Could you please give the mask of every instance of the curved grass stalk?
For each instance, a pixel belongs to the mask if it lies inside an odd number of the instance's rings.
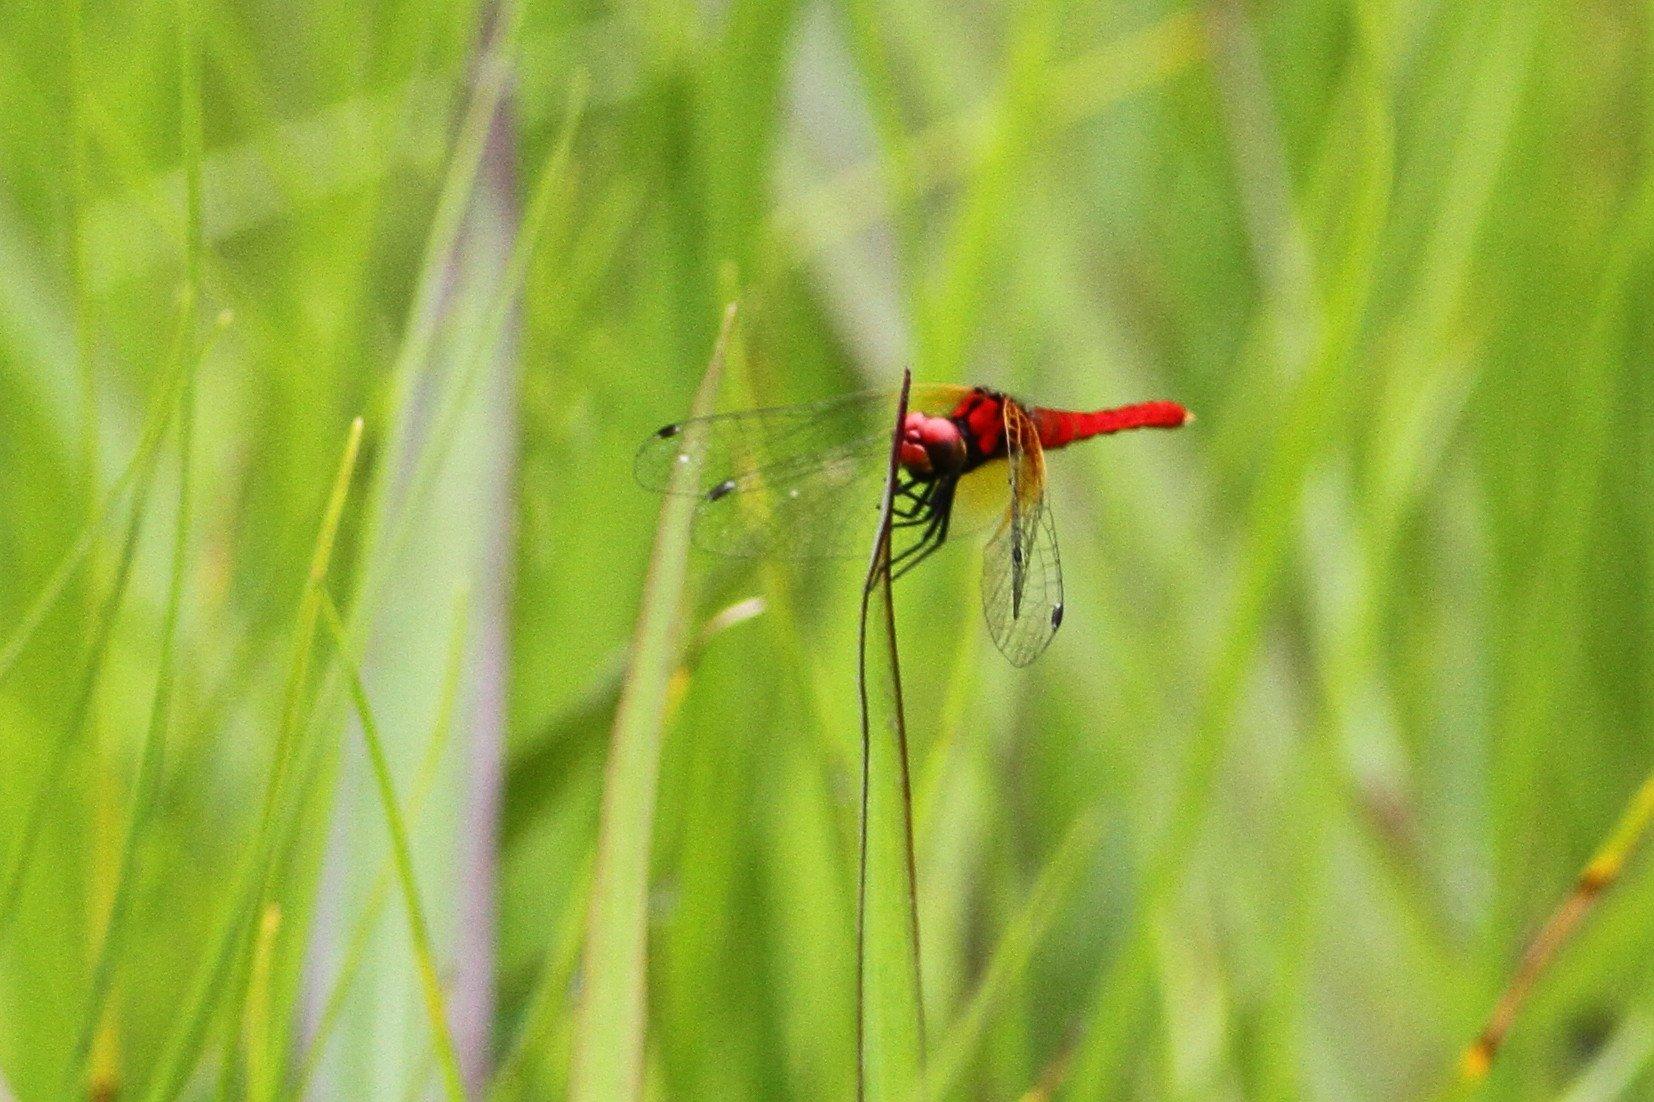
[[[925,1050],[911,784],[889,571],[893,492],[912,373],[904,371],[880,518],[862,598],[859,643],[859,678],[862,752],[857,934],[857,1094],[859,1099],[909,1099],[923,1090]],[[870,662],[870,647],[879,654]]]

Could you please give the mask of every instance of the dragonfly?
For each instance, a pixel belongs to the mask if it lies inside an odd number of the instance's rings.
[[[1045,454],[1089,438],[1140,428],[1177,428],[1194,419],[1188,409],[1173,400],[1154,400],[1089,412],[1031,406],[1003,392],[983,386],[914,385],[900,432],[892,510],[891,578],[907,573],[947,542],[962,488],[983,482],[1002,504],[984,549],[981,577],[982,608],[993,643],[1014,666],[1027,666],[1047,648],[1064,619],[1063,584],[1056,532],[1046,494]],[[694,462],[698,478],[682,492],[699,497],[691,537],[697,547],[725,555],[787,559],[865,556],[881,513],[899,398],[895,392],[861,392],[818,402],[710,415],[667,425],[649,437],[636,454],[635,475],[644,488],[671,493],[675,469]]]

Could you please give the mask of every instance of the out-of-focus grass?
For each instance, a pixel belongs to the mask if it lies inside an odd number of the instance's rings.
[[[692,490],[701,476],[698,460],[691,459],[674,470],[662,510],[626,679],[616,702],[611,749],[606,769],[585,938],[583,989],[578,999],[569,1095],[578,1102],[637,1097],[642,1093],[647,1013],[648,899],[661,752],[661,734],[675,682],[692,522],[698,501]],[[707,417],[718,391],[738,311],[734,302],[727,307],[706,373],[697,389],[692,416]],[[691,426],[686,435],[686,459],[703,447],[704,426]]]
[[[98,1069],[127,1094],[291,1093],[304,1064],[311,1097],[403,1097],[437,1082],[416,955],[388,885],[384,809],[331,656],[284,699],[310,551],[349,422],[365,417],[361,471],[326,580],[374,706],[466,1086],[531,1099],[567,1091],[605,756],[638,608],[658,503],[630,483],[630,454],[647,431],[685,414],[724,302],[739,293],[747,329],[725,401],[787,401],[896,380],[985,382],[1061,406],[1175,396],[1201,415],[1184,433],[1093,442],[1049,462],[1069,600],[1062,633],[1034,668],[1012,672],[982,640],[971,537],[896,586],[914,774],[925,1021],[939,1096],[1420,1098],[1443,1086],[1522,950],[1654,762],[1654,383],[1649,306],[1650,30],[1646,11],[1624,3],[1304,4],[948,4],[498,5],[492,34],[478,5],[164,3],[14,5],[0,23],[0,801],[1,877],[42,812],[16,903],[0,915],[0,1082],[21,1100],[55,1096],[109,999]],[[767,612],[703,635],[660,729],[660,784],[643,883],[643,1093],[662,1098],[847,1097],[855,1073],[855,566],[752,570],[693,555],[684,639],[754,594]],[[1648,1095],[1654,878],[1637,858],[1535,989],[1484,1089],[1488,1097]],[[234,314],[195,372],[190,478],[179,477],[180,306],[193,343]],[[497,767],[507,768],[497,849],[474,829]],[[140,485],[139,534],[119,609],[103,618]],[[278,731],[296,754],[261,834]],[[458,590],[474,594],[458,643],[449,610]],[[494,918],[469,906],[497,873]]]
[[[425,910],[420,900],[405,826],[381,738],[354,658],[346,651],[340,656],[345,663],[350,691],[374,773],[392,849],[393,865],[402,897],[428,1015],[434,1049],[447,1098],[451,1100],[465,1098],[457,1058],[447,1022],[448,1013],[433,954]],[[346,631],[335,608],[324,596],[322,609],[336,645],[343,651],[347,643]]]

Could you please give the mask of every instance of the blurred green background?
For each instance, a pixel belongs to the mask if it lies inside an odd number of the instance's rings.
[[[1520,0],[903,3],[524,4],[69,0],[0,11],[0,860],[0,1096],[419,1098],[448,1082],[417,967],[430,964],[469,1094],[548,1099],[566,1091],[604,762],[660,504],[631,480],[637,442],[687,410],[727,299],[744,307],[723,406],[807,399],[916,378],[996,385],[1046,405],[1089,407],[1171,396],[1200,414],[1189,430],[1098,441],[1051,457],[1051,495],[1069,590],[1065,627],[1036,666],[1012,671],[989,644],[978,612],[976,539],[961,538],[897,588],[915,787],[926,1016],[946,1098],[1417,1099],[1442,1092],[1520,953],[1649,767],[1654,683],[1654,263],[1654,18],[1646,4]],[[694,555],[662,747],[649,883],[645,1095],[660,1099],[843,1098],[853,1094],[856,841],[855,569],[755,570]],[[1538,987],[1483,1093],[1498,1098],[1654,1098],[1654,879],[1637,863]],[[410,937],[379,792],[308,564],[355,416],[365,431],[324,587],[342,610],[405,819],[432,952]]]

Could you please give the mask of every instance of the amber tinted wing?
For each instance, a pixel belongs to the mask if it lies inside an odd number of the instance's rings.
[[[789,559],[838,556],[865,557],[878,519],[897,399],[895,392],[864,392],[821,402],[716,415],[668,425],[644,442],[634,463],[637,480],[648,489],[666,492],[673,467],[700,455],[699,481],[689,492],[701,498],[694,526],[694,542],[704,549],[735,556],[770,556]],[[953,387],[915,387],[913,406],[927,410],[946,409],[962,392]]]
[[[984,612],[992,639],[1008,660],[1018,667],[1029,665],[1046,648],[1060,625],[1063,612],[1061,567],[1054,527],[1045,500],[1044,460],[1035,424],[1019,404],[1007,399],[1004,406],[1010,503],[985,549],[981,586]]]

